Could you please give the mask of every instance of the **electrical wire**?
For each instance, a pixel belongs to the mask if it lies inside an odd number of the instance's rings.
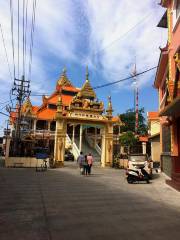
[[[136,76],[139,76],[153,70],[157,68],[157,66],[153,67],[139,73],[136,73],[138,74],[132,76],[132,75],[128,77],[121,79],[120,79],[116,81],[101,85],[93,87],[91,88],[96,89],[97,89],[109,86],[116,84],[120,82],[123,82],[133,78]],[[31,96],[38,96],[49,95],[51,94],[47,94],[43,93],[44,94],[31,94]]]
[[[26,71],[26,57],[27,53],[26,55],[27,41],[27,25],[28,11],[28,0],[26,0],[26,12],[25,16],[26,14],[25,21],[25,73]]]
[[[116,84],[120,82],[126,81],[135,77],[135,76],[139,76],[145,73],[153,70],[157,68],[157,66],[150,68],[142,72],[138,73],[135,75],[124,78],[116,81],[101,85],[93,87],[93,89],[97,89],[109,86]]]
[[[25,76],[25,28],[24,23],[25,23],[24,19],[25,15],[24,17],[25,13],[25,0],[23,0],[23,17],[22,22],[23,20],[22,26],[23,24],[23,37],[22,35],[23,41],[23,63],[22,61],[23,69],[23,76]]]
[[[18,80],[19,78],[19,0],[18,1]]]
[[[4,102],[0,102],[0,105],[3,105],[10,102],[10,100]],[[13,100],[17,99],[15,98],[13,99],[11,100]]]
[[[11,22],[11,36],[12,50],[13,64],[13,74],[15,76],[13,76],[15,80],[16,71],[15,66],[15,58],[14,43],[14,35],[13,30],[14,32],[13,21],[13,7],[12,0],[10,0],[9,4],[10,2],[10,8]]]
[[[4,48],[5,52],[6,59],[7,63],[10,76],[11,80],[13,80],[11,71],[8,57],[7,52],[7,51],[4,38],[3,31],[1,23],[0,24],[1,34]]]
[[[31,75],[32,61],[32,56],[34,41],[34,31],[35,27],[36,13],[36,0],[34,0],[33,3],[32,17],[31,26],[31,38],[30,43],[29,58],[29,68],[28,77],[29,81],[31,79]]]

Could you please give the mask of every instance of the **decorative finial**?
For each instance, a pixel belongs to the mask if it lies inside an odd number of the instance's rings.
[[[89,80],[89,77],[88,66],[86,66],[86,80]]]
[[[63,69],[63,74],[61,75],[66,76],[66,75],[67,70],[65,66]]]
[[[111,119],[112,117],[113,108],[112,107],[111,96],[108,96],[108,104],[107,111],[106,109],[108,119]]]

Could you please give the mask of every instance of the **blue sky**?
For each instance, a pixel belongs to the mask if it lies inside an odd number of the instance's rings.
[[[90,79],[92,86],[108,83],[129,76],[132,70],[135,59],[137,64],[137,71],[140,72],[157,65],[160,53],[159,48],[164,46],[167,38],[167,31],[156,27],[165,10],[158,4],[159,0],[142,0],[144,1],[125,0],[37,0],[36,16],[31,83],[31,87],[32,93],[46,93],[50,94],[55,88],[56,82],[64,66],[67,68],[67,74],[72,83],[77,87],[81,87],[85,79],[85,69],[87,64],[89,67]],[[132,81],[131,81],[96,90],[99,99],[103,100],[106,104],[108,95],[112,96],[113,109],[115,113],[121,113],[133,107],[134,102]],[[158,107],[158,102],[157,91],[152,87],[155,75],[155,70],[138,77],[139,95],[139,105],[145,108],[146,111],[155,111]],[[4,102],[9,100],[9,90],[12,84],[9,74],[2,39],[0,34],[0,103]],[[11,71],[13,71],[12,56],[10,21],[9,1],[0,0],[0,22],[3,30]],[[14,18],[15,63],[17,68],[17,0],[13,0]],[[29,47],[31,15],[33,0],[28,0],[28,12],[27,49]],[[2,130],[5,125],[5,118],[0,114],[0,134],[2,134]],[[41,102],[41,97],[32,97],[32,103],[36,105]],[[20,0],[20,19],[22,24],[22,0]],[[28,72],[28,65],[29,53],[27,50],[27,56],[26,73]],[[20,44],[20,59],[22,59],[22,38]],[[23,72],[20,64],[20,75]],[[0,104],[0,109],[6,105]]]

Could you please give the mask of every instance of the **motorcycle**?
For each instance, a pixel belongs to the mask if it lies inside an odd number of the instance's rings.
[[[130,185],[131,184],[135,182],[146,181],[146,183],[150,183],[150,176],[144,168],[145,166],[143,167],[138,168],[140,169],[127,169],[126,176],[127,174],[127,181]]]

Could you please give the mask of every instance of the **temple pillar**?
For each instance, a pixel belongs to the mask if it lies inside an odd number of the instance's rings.
[[[38,120],[34,119],[33,124],[33,131],[36,132],[36,127],[37,121]]]
[[[55,140],[54,155],[54,161],[55,167],[60,167],[64,166],[64,158],[65,150],[66,132],[67,128],[66,121],[63,119],[57,119],[56,124]]]
[[[80,136],[79,140],[80,138],[79,143],[79,149],[81,153],[82,150],[82,139],[83,127],[81,123],[80,126]]]
[[[6,160],[9,156],[10,144],[11,138],[8,136],[6,136],[5,149],[5,158]]]
[[[111,122],[109,123],[107,123],[103,130],[102,135],[102,148],[101,163],[102,167],[108,166],[112,166],[113,164],[113,126]]]
[[[50,129],[51,121],[48,121],[48,131],[50,131]]]
[[[145,154],[146,154],[146,142],[142,142],[142,153]]]
[[[74,143],[75,139],[75,125],[73,123],[73,130],[72,139],[72,143]]]
[[[96,147],[97,141],[97,128],[95,126],[95,130],[94,143],[94,147]]]

